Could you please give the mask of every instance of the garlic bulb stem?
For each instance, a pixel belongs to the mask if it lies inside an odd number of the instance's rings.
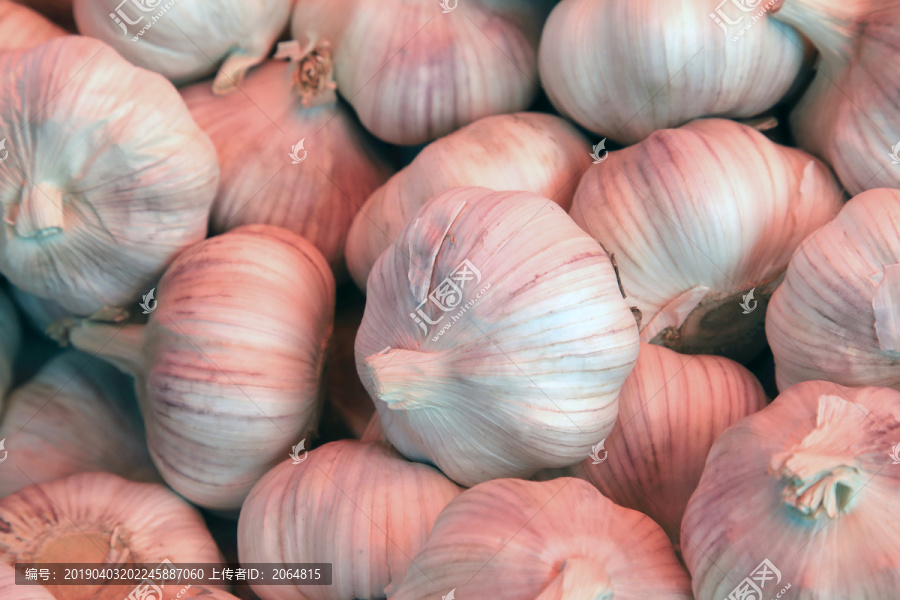
[[[68,332],[68,341],[74,347],[84,352],[101,357],[121,370],[135,377],[139,377],[143,374],[145,361],[142,351],[144,346],[145,326],[137,324],[131,324],[122,326],[83,320],[79,326],[71,328]]]
[[[379,397],[391,410],[413,410],[419,408],[433,407],[431,400],[440,396],[427,393],[428,388],[435,387],[439,389],[446,384],[442,376],[443,366],[447,363],[443,352],[423,352],[400,349],[393,349],[386,353],[375,354],[366,358],[365,362],[369,369],[369,373],[378,391]]]
[[[833,519],[866,484],[859,461],[854,456],[858,453],[847,448],[847,440],[856,438],[869,424],[867,415],[856,405],[837,396],[825,396],[820,397],[816,427],[799,444],[789,451],[773,456],[769,472],[789,480],[782,491],[784,501],[798,510],[806,517],[817,518],[824,514]]]
[[[594,559],[582,557],[568,558],[563,564],[559,575],[534,600],[613,600],[613,589],[602,563]]]

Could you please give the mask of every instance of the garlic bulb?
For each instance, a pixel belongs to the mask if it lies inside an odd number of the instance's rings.
[[[749,117],[765,111],[779,101],[791,87],[803,63],[803,43],[796,31],[768,17],[776,0],[735,0],[719,3],[716,8],[706,0],[635,2],[628,0],[564,0],[556,6],[545,24],[540,44],[539,69],[544,88],[559,111],[595,133],[628,145],[639,142],[658,129],[677,127],[693,119],[706,116]]]
[[[285,28],[290,16],[291,0],[206,0],[202,3],[151,0],[73,0],[74,13],[79,32],[104,41],[135,65],[161,74],[177,85],[191,83],[217,72],[212,89],[217,93],[228,93],[237,89],[249,69],[264,61],[274,43]]]
[[[413,565],[391,600],[437,600],[441,598],[502,598],[506,600],[552,600],[644,598],[663,600],[691,600],[689,580],[662,530],[644,514],[617,506],[585,482],[571,477],[541,483],[510,479],[488,481],[462,493],[439,515],[426,546],[413,559]]]
[[[196,122],[211,138],[217,149],[221,172],[218,191],[211,215],[211,228],[216,234],[244,224],[263,223],[285,227],[308,239],[321,251],[337,273],[342,271],[344,247],[352,219],[371,192],[387,179],[389,171],[345,105],[337,102],[305,108],[292,88],[291,74],[286,64],[271,61],[255,70],[241,87],[242,93],[223,98],[214,96],[205,82],[181,91]],[[301,146],[291,155],[292,147],[298,142]]]
[[[75,27],[73,9],[73,0],[14,0],[19,4],[23,5],[44,16],[53,22],[60,25],[69,31],[75,32]]]
[[[900,190],[878,189],[865,192],[853,198],[833,220],[811,235],[791,260],[784,282],[772,298],[766,320],[766,333],[775,358],[777,385],[781,391],[800,381],[823,379],[850,386],[882,386],[900,389],[900,373],[896,367],[900,344],[900,331],[896,317],[900,291]]]
[[[25,292],[16,287],[11,287],[11,298],[25,316],[26,323],[30,324],[37,331],[44,332],[54,324],[61,320],[73,317],[72,313],[51,300]]]
[[[21,345],[21,329],[15,307],[0,287],[0,414],[2,414],[4,403],[4,398],[12,382],[13,376],[12,366]]]
[[[0,208],[5,223],[0,224],[0,270],[13,284],[30,293],[49,298],[74,313],[88,315],[107,306],[121,306],[134,300],[180,251],[205,237],[209,212],[219,172],[213,146],[191,118],[174,88],[161,77],[131,66],[103,43],[82,37],[68,36],[51,40],[32,49],[0,54],[0,72],[5,74],[4,92],[0,96],[0,130],[6,134],[8,158],[0,164]]]
[[[124,563],[159,563],[167,559],[173,563],[217,563],[222,560],[199,512],[162,485],[134,483],[112,474],[96,472],[78,474],[25,488],[0,501],[0,561],[12,566],[15,562],[58,563],[93,563],[111,566]],[[135,585],[111,585],[45,586],[59,600],[123,600]]]
[[[158,481],[144,440],[143,429],[129,380],[106,363],[77,352],[66,352],[46,363],[34,378],[17,389],[8,397],[6,410],[0,423],[0,439],[5,439],[8,456],[4,466],[4,476],[0,481],[0,498],[29,485],[44,482],[75,473],[89,471],[107,471],[133,480]]]
[[[590,145],[574,127],[558,117],[539,113],[520,113],[486,117],[426,146],[408,166],[395,175],[370,197],[354,220],[347,245],[347,258],[351,273],[358,287],[364,290],[369,273],[378,257],[397,237],[411,215],[430,199],[454,187],[467,186],[480,186],[498,190],[517,190],[530,191],[549,198],[567,211],[580,176],[590,164]]]
[[[406,461],[386,445],[343,440],[324,445],[292,461],[285,461],[271,470],[255,487],[242,509],[238,526],[239,559],[243,563],[298,563],[331,562],[335,567],[333,584],[328,586],[253,585],[254,591],[264,600],[337,600],[385,598],[385,588],[402,577],[411,563],[411,559],[424,543],[438,514],[461,490],[434,468]]]
[[[841,204],[840,188],[825,165],[802,151],[776,145],[752,128],[722,119],[697,120],[675,130],[659,130],[640,144],[610,153],[608,161],[589,170],[578,185],[570,214],[576,222],[615,255],[626,294],[642,313],[641,341],[660,343],[682,353],[721,354],[740,360],[749,360],[764,347],[764,307],[779,282],[792,254],[806,236],[836,214]]]
[[[4,563],[0,563],[0,596],[5,600],[55,600],[54,596],[42,586],[28,585],[29,586],[17,585],[15,582],[15,568]]]
[[[134,376],[152,458],[165,480],[179,493],[200,506],[225,511],[237,509],[258,479],[284,456],[284,450],[301,441],[314,429],[320,408],[320,390],[324,353],[331,332],[335,291],[333,278],[324,259],[308,241],[286,230],[266,225],[249,225],[203,241],[180,255],[162,277],[147,325],[113,325],[84,320],[67,332],[73,347],[96,354]]]
[[[369,278],[366,310],[356,341],[357,370],[375,403],[388,439],[402,453],[413,460],[430,461],[464,487],[493,478],[510,476],[527,477],[540,469],[574,464],[589,454],[592,445],[607,436],[615,422],[617,394],[638,355],[637,323],[620,293],[612,264],[601,246],[578,228],[561,208],[548,199],[526,192],[495,192],[482,188],[455,188],[436,197],[415,213],[396,242],[378,259]]]
[[[45,18],[40,14],[11,0],[0,0],[0,51],[32,47],[51,39],[66,35],[65,31]]]
[[[685,507],[700,478],[709,451],[715,439],[734,422],[765,407],[766,397],[761,385],[747,369],[725,358],[714,356],[684,356],[659,346],[642,344],[637,364],[625,383],[619,396],[618,420],[611,434],[581,465],[579,475],[596,486],[603,495],[622,506],[640,511],[652,517],[666,532],[678,549],[680,526]]]
[[[900,528],[893,516],[900,483],[896,470],[900,394],[888,388],[847,388],[823,381],[799,383],[778,396],[772,405],[732,426],[714,443],[699,485],[689,502],[682,526],[684,558],[691,573],[695,597],[699,600],[723,599],[737,586],[763,583],[761,598],[791,597],[799,600],[828,599],[887,599],[896,597],[900,576],[894,562],[900,551]],[[757,576],[764,566],[768,576],[764,582]],[[878,548],[877,554],[861,552],[860,548]]]
[[[293,36],[334,57],[334,78],[341,93],[353,106],[364,126],[380,139],[396,144],[420,144],[447,134],[482,117],[523,110],[530,104],[538,89],[536,57],[541,26],[552,2],[548,0],[450,0],[444,4],[417,0],[383,0],[375,4],[361,0],[302,0],[295,3],[291,24]],[[447,52],[450,47],[463,50]]]
[[[876,0],[861,2],[842,2],[838,0],[785,0],[782,7],[774,17],[796,28],[813,42],[820,54],[815,78],[791,115],[792,130],[799,145],[829,162],[848,191],[854,195],[866,190],[883,187],[900,188],[900,109],[895,91],[900,84],[900,67],[895,59],[900,27],[900,4],[894,0]]]

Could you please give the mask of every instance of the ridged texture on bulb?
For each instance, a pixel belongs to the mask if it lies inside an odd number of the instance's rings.
[[[597,134],[629,145],[639,141],[659,129],[675,127],[699,117],[715,115],[739,118],[753,116],[770,108],[788,92],[803,62],[803,42],[794,30],[763,15],[739,40],[732,40],[742,27],[733,24],[727,33],[709,16],[715,6],[704,0],[688,0],[684,2],[634,2],[630,0],[562,0],[551,13],[542,34],[538,65],[544,89],[559,111]],[[720,7],[732,21],[743,15],[745,25],[767,5],[763,0],[735,0]]]
[[[0,481],[0,498],[32,484],[41,483],[79,472],[107,471],[135,481],[158,481],[146,444],[131,381],[107,363],[79,352],[68,352],[58,356],[44,365],[35,377],[12,392],[7,400],[7,407],[0,423],[0,439],[5,439],[8,456],[4,466],[4,476]]]
[[[576,226],[563,209],[548,199],[526,192],[495,192],[482,188],[455,188],[430,201],[414,215],[397,240],[377,261],[368,282],[366,311],[356,341],[357,370],[374,401],[389,441],[408,458],[434,463],[450,477],[464,486],[499,477],[527,477],[540,469],[578,463],[596,442],[608,435],[615,423],[617,394],[637,357],[639,347],[636,322],[619,290],[614,270],[603,248]]]
[[[878,189],[865,192],[852,199],[835,218],[810,237],[791,260],[784,282],[772,297],[766,320],[766,333],[775,358],[777,384],[781,391],[800,381],[823,379],[850,386],[880,386],[900,389],[900,375],[896,364],[900,356],[900,324],[896,315],[900,301],[900,190]]]
[[[296,465],[290,459],[273,468],[254,488],[243,508],[238,526],[239,559],[243,562],[305,563],[328,562],[335,564],[333,585],[328,586],[252,586],[262,600],[372,600],[385,597],[385,588],[398,582],[410,566],[411,560],[424,544],[438,514],[462,490],[433,467],[408,462],[385,444],[344,440],[330,443],[299,457],[304,461]]]
[[[829,162],[851,195],[875,188],[900,188],[900,107],[897,100],[900,87],[900,63],[896,59],[900,35],[900,3],[895,0],[869,0],[857,2],[844,2],[840,0],[786,0],[775,17],[793,26],[810,39],[820,52],[816,77],[791,114],[792,129],[798,145]]]
[[[482,117],[524,110],[538,91],[537,52],[540,30],[551,3],[546,0],[450,0],[447,5],[455,5],[452,11],[442,12],[441,3],[417,0],[386,0],[376,3],[359,0],[305,0],[295,3],[291,28],[295,39],[333,44],[335,78],[340,92],[352,104],[364,126],[381,139],[396,144],[420,144],[449,133]]]
[[[4,563],[0,563],[0,596],[5,600],[56,600],[52,594],[42,586],[38,585],[16,585],[15,580],[16,572],[14,568]]]
[[[28,487],[0,500],[0,561],[10,565],[16,562],[104,563],[108,566],[129,562],[158,564],[167,559],[173,563],[216,563],[222,561],[218,549],[199,512],[162,485],[134,483],[111,474],[95,472],[79,474]],[[45,586],[58,600],[122,600],[134,589],[133,585],[66,586]]]
[[[74,347],[95,353],[135,375],[151,453],[159,472],[176,491],[200,506],[227,511],[237,509],[258,479],[315,428],[321,407],[321,384],[325,350],[332,330],[335,291],[334,279],[323,257],[308,241],[286,230],[267,225],[248,225],[209,239],[185,251],[169,268],[157,287],[157,306],[146,325],[115,326],[86,321],[68,332]]]
[[[130,65],[105,44],[84,37],[65,36],[28,50],[0,54],[0,130],[8,134],[6,146],[10,156],[0,164],[0,206],[4,222],[0,224],[0,270],[12,283],[26,291],[52,299],[75,314],[89,315],[106,305],[118,307],[133,301],[180,251],[204,238],[219,173],[214,147],[192,119],[174,87],[163,78]]]
[[[0,414],[2,414],[4,403],[4,398],[12,383],[13,375],[12,366],[21,345],[22,333],[16,308],[0,287]]]
[[[430,144],[405,168],[394,176],[371,196],[355,218],[347,244],[347,259],[351,274],[358,287],[364,290],[368,276],[376,260],[397,238],[409,218],[431,198],[454,187],[479,186],[497,190],[516,190],[529,191],[548,198],[568,210],[580,176],[590,164],[590,145],[574,127],[559,117],[537,113],[519,113],[484,118]]]
[[[10,0],[0,0],[0,51],[29,48],[54,38],[66,35],[66,31],[48,20],[38,12]]]
[[[701,476],[708,452],[716,438],[736,421],[765,407],[766,397],[761,385],[747,369],[728,359],[715,356],[685,356],[656,345],[642,344],[637,364],[625,383],[619,396],[619,411],[616,426],[594,458],[585,458],[577,474],[596,486],[604,496],[622,506],[643,512],[660,524],[678,548],[681,522],[685,507]]]
[[[262,223],[284,227],[312,241],[337,272],[342,272],[344,248],[351,222],[370,194],[388,179],[390,172],[344,103],[336,102],[305,109],[297,93],[293,91],[290,71],[285,63],[271,61],[251,73],[241,88],[241,93],[222,98],[214,96],[207,83],[200,83],[181,92],[195,120],[216,145],[221,171],[218,193],[211,214],[211,229],[216,234],[244,224]],[[295,154],[302,162],[292,165],[291,148],[301,141],[304,147]]]
[[[712,119],[695,121],[678,129],[657,131],[639,145],[610,153],[608,160],[591,168],[581,180],[570,213],[573,219],[615,256],[628,300],[642,312],[641,338],[689,354],[722,354],[738,360],[749,360],[763,348],[765,305],[781,278],[791,256],[803,239],[830,219],[839,209],[842,195],[836,181],[824,164],[800,150],[776,145],[754,129],[731,121]]]
[[[900,521],[894,518],[900,485],[900,460],[895,459],[900,439],[900,393],[887,388],[847,388],[823,381],[803,382],[785,391],[767,408],[738,422],[719,437],[710,453],[699,486],[689,502],[682,526],[683,556],[692,576],[695,599],[708,600],[724,598],[766,558],[781,572],[780,581],[769,580],[763,591],[763,598],[772,598],[789,583],[791,589],[781,597],[800,600],[831,599],[894,599],[900,580],[895,558],[900,554]],[[877,553],[862,552],[861,548],[877,548]]]
[[[202,4],[180,0],[132,0],[126,3],[119,0],[74,0],[74,15],[80,33],[104,41],[135,65],[163,75],[177,85],[190,83],[217,72],[212,88],[218,93],[230,93],[237,89],[250,68],[264,61],[276,40],[286,28],[290,15],[292,0],[205,0]]]
[[[691,600],[689,580],[663,531],[648,516],[615,505],[583,480],[563,478],[540,483],[511,479],[492,480],[464,492],[442,512],[424,549],[413,558],[413,564],[392,600],[442,600],[452,589],[458,598],[502,598],[506,600],[586,600],[620,598],[652,598],[660,600]]]

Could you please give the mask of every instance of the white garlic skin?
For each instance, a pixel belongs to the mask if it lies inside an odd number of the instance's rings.
[[[0,414],[2,414],[5,394],[9,389],[13,379],[13,364],[22,342],[22,331],[16,309],[11,300],[7,297],[2,288],[0,288]]]
[[[406,461],[386,444],[343,440],[330,443],[309,452],[299,465],[288,459],[272,469],[254,488],[243,507],[238,525],[239,558],[243,563],[256,562],[292,563],[329,562],[334,565],[334,578],[331,586],[253,585],[254,591],[264,600],[339,600],[384,598],[386,586],[399,582],[410,566],[412,558],[424,544],[438,514],[462,490],[433,467]]]
[[[0,209],[6,222],[0,222],[0,270],[17,288],[53,300],[74,314],[89,315],[106,306],[123,306],[141,295],[178,252],[205,238],[209,211],[217,186],[218,170],[214,146],[191,118],[173,86],[162,77],[133,67],[100,41],[68,35],[27,50],[0,54],[0,72],[7,73],[8,83],[0,92],[0,131],[8,132],[6,147],[10,156],[0,164]]]
[[[543,87],[559,111],[595,133],[630,146],[660,129],[677,127],[693,119],[713,115],[737,118],[754,116],[775,105],[790,88],[803,62],[803,43],[796,31],[764,15],[736,42],[709,15],[716,8],[706,1],[690,0],[683,2],[633,2],[629,0],[562,0],[548,17],[540,42],[539,65]],[[730,3],[722,9],[732,17],[746,13],[745,22],[759,11],[743,13]]]
[[[291,73],[286,63],[269,61],[252,72],[241,87],[241,93],[222,98],[214,95],[205,81],[181,91],[196,122],[210,137],[217,149],[221,173],[217,195],[210,216],[211,232],[219,233],[247,224],[261,223],[284,227],[310,240],[326,258],[336,274],[344,275],[344,248],[351,222],[368,196],[386,180],[391,172],[344,103],[334,102],[305,109],[292,86]],[[290,149],[303,139],[303,149],[296,154],[304,160],[299,164],[292,164]]]
[[[347,243],[347,259],[351,274],[358,287],[365,291],[366,281],[377,258],[391,245],[413,213],[433,197],[454,187],[479,186],[497,190],[516,190],[529,191],[548,198],[568,211],[580,176],[591,163],[589,143],[573,126],[561,118],[542,113],[518,113],[484,117],[426,146],[408,166],[395,175],[371,195],[354,220]]]
[[[766,333],[775,358],[777,385],[782,391],[801,381],[825,379],[847,386],[880,386],[900,389],[900,374],[897,370],[898,330],[894,322],[897,309],[897,293],[895,289],[900,279],[897,265],[900,261],[900,191],[892,189],[868,190],[851,199],[834,219],[810,236],[791,260],[783,283],[772,297],[766,320]]]
[[[900,38],[900,4],[891,0],[867,2],[841,2],[837,0],[786,0],[774,17],[794,27],[811,40],[820,54],[815,78],[791,114],[791,128],[798,145],[824,159],[831,165],[851,195],[878,188],[900,188],[900,166],[892,155],[900,156],[900,112],[895,91],[900,84],[900,67],[896,60],[896,46]]]
[[[804,238],[834,216],[841,206],[841,189],[825,164],[802,151],[774,144],[754,128],[721,119],[696,120],[677,129],[656,131],[640,144],[610,153],[606,161],[589,169],[578,186],[570,213],[573,219],[615,256],[627,300],[642,312],[641,338],[689,354],[721,354],[737,360],[751,360],[764,346],[764,306],[783,274],[791,256]]]
[[[731,426],[713,445],[699,485],[688,505],[682,525],[683,555],[691,575],[696,600],[720,600],[726,596],[766,558],[781,572],[782,580],[777,586],[772,580],[764,590],[764,598],[772,598],[789,583],[791,587],[782,597],[800,600],[843,599],[895,599],[900,580],[895,558],[900,555],[900,526],[893,516],[900,487],[900,476],[891,458],[892,448],[900,438],[900,393],[887,388],[847,388],[824,381],[810,381],[793,386],[777,397],[771,405]],[[850,502],[832,517],[823,508],[807,516],[786,500],[808,484],[807,492],[801,499],[817,507],[819,498],[836,497]],[[783,465],[785,460],[800,475],[796,482],[774,470],[773,465]],[[860,549],[878,548],[873,554]]]
[[[762,387],[753,374],[736,362],[717,356],[686,356],[656,345],[642,344],[637,363],[619,394],[619,410],[616,426],[596,455],[600,462],[588,457],[581,464],[577,475],[595,485],[603,495],[622,506],[643,512],[655,520],[678,548],[681,522],[685,507],[701,476],[709,450],[717,437],[736,421],[765,407],[766,397]]]
[[[131,381],[109,364],[85,354],[70,351],[53,358],[30,380],[13,391],[7,399],[7,406],[0,422],[0,439],[6,439],[5,449],[9,452],[4,468],[5,475],[0,481],[0,498],[29,485],[38,484],[76,473],[92,471],[105,471],[136,481],[159,482],[159,477],[152,464],[145,440]]]
[[[441,600],[453,588],[457,598],[502,598],[506,600],[562,600],[606,598],[652,598],[662,600],[691,600],[689,579],[677,559],[665,534],[648,516],[616,505],[587,483],[570,477],[540,483],[511,479],[499,479],[477,485],[452,501],[438,518],[424,548],[413,559],[413,565],[391,600]]]
[[[294,39],[330,43],[334,49],[335,79],[339,91],[352,105],[366,129],[387,142],[403,145],[426,143],[485,116],[525,110],[537,93],[537,48],[542,24],[550,6],[547,0],[471,0],[455,3],[455,9],[444,14],[439,3],[416,0],[384,0],[375,4],[364,0],[304,0],[294,5],[291,27]],[[465,48],[464,52],[447,52],[448,47]]]
[[[205,0],[203,4],[173,0],[133,0],[124,4],[119,0],[74,0],[74,13],[79,33],[102,40],[135,65],[160,74],[177,85],[191,83],[219,71],[213,86],[217,93],[229,93],[236,90],[249,68],[263,61],[287,25],[290,14],[292,0]]]
[[[109,473],[83,473],[28,487],[0,500],[0,562],[11,565],[17,562],[118,563],[161,563],[165,558],[176,564],[193,563],[220,563],[221,555],[199,512],[164,486],[131,482]],[[68,586],[45,586],[58,600],[123,600],[136,586],[128,585]],[[177,592],[181,585],[172,590],[167,584],[166,591]],[[221,588],[226,586],[214,585],[208,587]]]
[[[0,51],[32,47],[54,38],[68,35],[65,30],[48,20],[43,15],[12,0],[0,0]]]
[[[638,355],[638,335],[635,319],[620,292],[613,268],[603,248],[578,228],[565,212],[550,200],[527,192],[495,192],[482,188],[455,188],[431,200],[413,216],[398,239],[377,261],[368,281],[366,310],[356,341],[357,369],[378,410],[388,440],[409,459],[431,462],[464,487],[501,476],[527,477],[541,469],[578,463],[614,426],[617,394]],[[457,308],[441,313],[431,299],[421,309],[431,321],[444,317],[426,333],[414,317],[429,293],[467,261],[480,272],[480,281],[471,278]]]

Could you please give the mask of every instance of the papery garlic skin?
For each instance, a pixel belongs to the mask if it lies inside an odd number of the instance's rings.
[[[175,564],[221,562],[221,556],[199,512],[162,485],[134,483],[108,473],[95,472],[79,474],[28,487],[0,500],[0,561],[12,566],[15,562],[62,563],[93,563],[111,566],[123,563],[159,563],[167,559]],[[73,600],[123,600],[136,586],[126,585],[43,586],[58,599]],[[176,592],[183,584],[164,588]]]
[[[657,131],[640,144],[610,153],[608,160],[589,169],[577,188],[570,214],[575,221],[615,256],[626,296],[642,313],[641,340],[661,344],[687,354],[720,354],[739,360],[750,360],[765,346],[764,319],[766,302],[779,282],[792,254],[806,236],[828,221],[841,206],[841,190],[825,164],[800,150],[776,145],[754,129],[728,120],[710,119],[694,121],[678,129]]]
[[[384,0],[375,4],[361,0],[301,0],[294,5],[291,27],[294,38],[318,44],[328,42],[334,50],[334,77],[340,92],[353,106],[364,126],[377,137],[394,144],[408,145],[424,143],[447,134],[482,117],[525,110],[538,90],[536,58],[541,26],[551,3],[546,0],[473,0],[457,3],[451,12],[443,12],[439,3],[416,0]],[[463,52],[446,52],[449,47],[467,49]]]
[[[900,487],[900,476],[892,460],[900,434],[900,392],[886,388],[847,388],[823,381],[809,381],[793,386],[778,396],[770,406],[730,427],[713,445],[700,484],[689,502],[682,526],[683,555],[691,575],[696,600],[723,599],[766,558],[781,572],[780,580],[764,587],[764,598],[774,597],[787,583],[792,587],[788,597],[799,600],[863,598],[885,600],[895,597],[900,581],[894,558],[900,555],[900,525],[892,517]],[[860,552],[860,548],[877,548],[877,554]]]
[[[56,600],[53,595],[42,586],[38,585],[16,585],[15,580],[16,572],[14,568],[4,563],[0,563],[0,596],[5,600]]]
[[[726,358],[715,356],[685,356],[656,345],[642,344],[637,363],[619,394],[619,411],[616,426],[605,440],[603,448],[583,461],[576,474],[596,486],[601,493],[621,506],[641,511],[651,517],[666,531],[676,548],[680,548],[679,535],[684,509],[701,476],[709,450],[717,437],[736,421],[766,407],[766,397],[761,385],[746,368]]]
[[[5,294],[2,288],[0,288],[0,414],[2,414],[4,403],[4,398],[13,380],[13,363],[21,345],[22,339],[22,332],[15,306]]]
[[[210,137],[217,149],[221,173],[217,195],[210,217],[211,231],[220,233],[245,224],[262,223],[284,227],[308,239],[322,252],[336,273],[343,273],[344,247],[351,222],[369,195],[388,178],[390,171],[345,105],[338,101],[306,109],[294,89],[289,66],[283,63],[270,61],[253,71],[241,87],[241,93],[222,98],[215,96],[205,82],[182,90],[182,94],[196,122]],[[302,140],[304,150],[296,152],[303,162],[294,165],[290,153],[291,147]]]
[[[32,47],[54,38],[67,35],[66,31],[48,20],[39,13],[11,0],[0,0],[0,51]]]
[[[210,205],[215,194],[218,172],[214,146],[191,118],[173,86],[160,76],[133,67],[100,41],[68,35],[27,50],[0,54],[0,131],[6,132],[9,157],[0,164],[0,206],[4,222],[0,224],[0,270],[17,288],[52,300],[76,314],[89,315],[106,306],[124,306],[140,295],[179,251],[205,238]]]
[[[730,19],[746,24],[772,2],[765,1],[718,4],[697,0],[682,2],[633,2],[629,0],[564,0],[556,6],[546,21],[540,44],[539,67],[544,90],[560,112],[599,135],[629,145],[642,140],[657,130],[679,126],[695,118],[708,116],[749,117],[771,108],[788,92],[803,63],[803,44],[797,32],[763,14],[738,40],[731,39],[742,29],[737,23],[723,31],[710,14],[721,7]]]
[[[253,489],[242,509],[238,529],[239,558],[242,563],[301,563],[328,562],[335,565],[333,583],[329,586],[252,585],[254,591],[264,600],[339,600],[384,598],[386,587],[402,578],[416,553],[424,544],[438,514],[462,490],[433,467],[408,462],[386,444],[343,440],[330,443],[309,452],[298,465],[288,459],[272,469]]]
[[[239,88],[247,71],[252,67],[264,61],[270,50],[287,25],[290,14],[291,0],[205,0],[202,4],[175,0],[131,0],[130,4],[116,0],[74,0],[74,15],[80,33],[104,41],[135,65],[163,75],[177,85],[191,83],[217,72],[212,89],[217,93],[230,93]]]
[[[131,381],[102,360],[77,352],[66,352],[54,358],[44,365],[35,377],[12,392],[7,399],[7,407],[0,422],[0,439],[5,439],[8,456],[4,464],[4,476],[0,481],[0,497],[8,495],[24,487],[80,472],[105,471],[136,481],[159,481],[147,449]]]
[[[564,120],[554,116],[540,113],[518,113],[486,117],[426,146],[408,166],[395,175],[370,196],[354,220],[347,243],[347,259],[351,274],[358,287],[365,291],[366,281],[376,260],[397,238],[412,214],[430,199],[454,187],[479,186],[497,190],[515,190],[530,191],[548,198],[568,210],[580,176],[590,164],[590,145],[576,129]]]
[[[811,40],[820,54],[815,78],[791,114],[791,128],[799,146],[826,160],[834,169],[843,184],[852,195],[875,188],[900,188],[900,114],[896,91],[900,83],[900,67],[896,59],[896,47],[900,38],[900,4],[893,0],[869,0],[862,2],[842,2],[838,0],[786,0],[774,17],[791,25]]]
[[[74,348],[96,353],[134,376],[152,458],[166,482],[190,501],[207,508],[224,511],[237,510],[255,482],[291,448],[315,429],[321,406],[321,383],[325,351],[332,328],[335,292],[334,281],[325,259],[308,241],[284,229],[265,225],[248,225],[206,240],[187,250],[169,267],[157,288],[157,305],[146,325],[118,326],[85,321],[67,332]]]
[[[453,588],[458,598],[502,598],[506,600],[560,600],[610,598],[654,598],[662,600],[691,600],[690,582],[662,530],[646,515],[615,505],[587,483],[570,477],[541,483],[510,479],[501,479],[479,484],[452,501],[438,518],[426,546],[412,559],[414,563],[391,600],[439,600]]]
[[[897,317],[900,252],[900,190],[878,189],[864,192],[850,200],[836,217],[809,237],[791,260],[784,282],[772,297],[766,320],[766,333],[775,358],[777,384],[781,391],[801,381],[825,379],[847,386],[882,386],[900,389],[900,374],[896,366],[900,350]]]
[[[366,310],[356,341],[357,370],[374,401],[389,441],[409,459],[431,462],[464,487],[493,478],[509,476],[527,477],[542,468],[559,467],[580,461],[612,429],[616,414],[616,395],[638,356],[638,335],[635,320],[620,292],[613,267],[602,247],[580,230],[556,203],[528,192],[495,192],[482,188],[455,188],[431,200],[414,215],[396,242],[378,259],[369,278]],[[464,290],[443,301],[457,305],[443,312],[430,293],[463,269]]]

